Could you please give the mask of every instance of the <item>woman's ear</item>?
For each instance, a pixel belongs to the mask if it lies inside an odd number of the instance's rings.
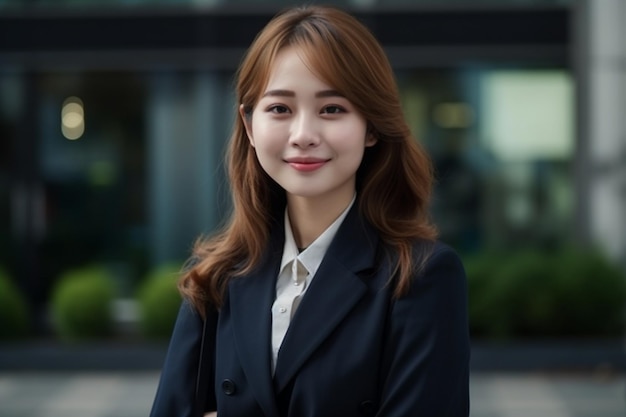
[[[377,142],[378,141],[376,131],[373,126],[370,122],[367,122],[366,132],[365,143],[365,147],[369,147],[374,146]]]
[[[239,113],[243,123],[250,143],[253,147],[255,146],[253,137],[252,132],[251,124],[252,116],[252,112],[245,108],[243,104],[240,104],[239,109]]]
[[[365,141],[365,147],[370,147],[374,146],[377,142],[377,138],[373,131],[369,130],[368,130],[366,134]]]

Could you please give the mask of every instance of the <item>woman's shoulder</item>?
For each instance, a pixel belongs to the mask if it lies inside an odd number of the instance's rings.
[[[401,329],[405,329],[411,324],[429,323],[434,326],[446,326],[450,324],[450,319],[462,327],[466,325],[467,295],[467,285],[465,272],[460,257],[452,247],[440,241],[423,242],[414,243],[413,249],[417,255],[427,254],[426,258],[420,258],[422,264],[416,270],[405,294],[395,299],[393,303],[392,318],[394,325]]]
[[[418,242],[413,245],[418,248],[421,246],[426,249],[430,249],[430,254],[429,259],[434,260],[440,257],[452,257],[461,260],[457,252],[453,247],[442,241],[438,240],[434,240],[427,242]]]
[[[417,266],[415,280],[418,283],[427,283],[435,280],[440,281],[454,281],[457,283],[464,283],[466,278],[465,272],[461,258],[455,249],[442,241],[436,240],[428,241],[420,240],[413,243],[413,255],[416,268]]]

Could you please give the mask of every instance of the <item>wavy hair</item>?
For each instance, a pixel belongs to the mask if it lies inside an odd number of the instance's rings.
[[[289,9],[275,16],[256,37],[246,54],[237,73],[236,97],[247,115],[251,113],[266,87],[276,56],[281,49],[291,45],[301,51],[315,74],[346,97],[367,120],[368,130],[378,141],[374,146],[366,149],[362,163],[357,172],[356,186],[360,213],[377,229],[382,239],[396,255],[397,261],[393,282],[395,297],[401,297],[408,290],[413,273],[423,267],[427,254],[413,254],[413,244],[416,239],[435,240],[436,232],[428,213],[433,177],[432,165],[428,156],[412,135],[404,117],[392,69],[382,48],[370,31],[353,16],[332,7],[308,6]],[[207,302],[220,307],[229,281],[250,271],[258,265],[268,241],[272,225],[282,220],[286,199],[284,190],[267,175],[260,165],[247,137],[243,120],[237,116],[227,151],[227,166],[233,201],[233,211],[225,227],[212,237],[200,239],[196,242],[189,266],[183,273],[179,282],[180,291],[202,314]]]

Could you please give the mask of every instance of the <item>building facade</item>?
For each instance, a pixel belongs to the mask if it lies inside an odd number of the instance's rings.
[[[224,221],[230,207],[222,157],[236,107],[232,95],[233,75],[240,58],[258,30],[280,9],[291,2],[217,1],[53,2],[0,1],[0,266],[16,279],[36,309],[43,309],[55,280],[64,270],[99,262],[114,270],[122,292],[131,295],[148,270],[163,263],[183,262],[199,234],[210,234]],[[492,248],[547,247],[572,244],[597,245],[626,267],[626,119],[623,114],[626,98],[626,34],[620,23],[626,16],[626,7],[621,0],[472,2],[346,1],[333,2],[353,12],[368,25],[386,49],[395,70],[407,117],[416,136],[427,147],[435,162],[437,181],[432,211],[443,239],[465,254]]]

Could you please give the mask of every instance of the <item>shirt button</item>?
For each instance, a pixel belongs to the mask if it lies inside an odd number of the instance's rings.
[[[299,286],[300,284],[300,282],[296,281],[292,284],[295,286]]]
[[[285,307],[281,307],[280,309],[279,307],[279,312],[281,313],[285,313],[287,309]]]

